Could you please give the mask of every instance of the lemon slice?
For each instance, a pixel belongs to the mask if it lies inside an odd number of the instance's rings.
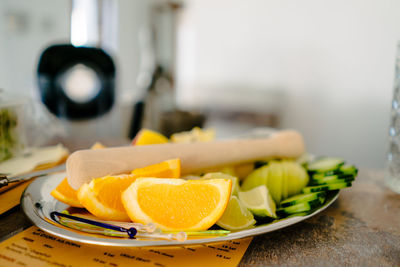
[[[236,196],[231,196],[227,207],[221,218],[215,223],[222,228],[233,231],[241,230],[249,228],[253,226],[256,222],[253,215]]]
[[[266,186],[262,185],[252,189],[248,191],[243,192],[239,192],[239,198],[247,209],[251,211],[255,216],[260,217],[266,217],[277,218],[276,213],[276,206]]]

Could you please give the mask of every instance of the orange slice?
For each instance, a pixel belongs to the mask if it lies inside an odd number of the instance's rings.
[[[60,201],[64,203],[73,207],[83,208],[83,206],[79,201],[77,197],[77,190],[74,190],[69,184],[67,180],[67,178],[66,178],[62,180],[62,182],[53,190],[52,190],[50,194],[55,198]],[[101,149],[106,147],[102,144],[98,142],[97,142],[90,148],[93,149]],[[54,166],[46,166],[46,168],[49,168]]]
[[[108,176],[94,179],[88,184],[86,183],[79,188],[77,196],[81,204],[91,213],[97,217],[104,220],[129,221],[129,218],[121,202],[121,194],[137,177],[134,175],[121,175],[119,176]]]
[[[139,178],[122,193],[122,202],[129,216],[132,221],[146,224],[151,222],[156,224],[160,229],[170,231],[190,231],[205,230],[212,226],[221,217],[227,206],[230,197],[232,184],[231,180],[227,179],[194,180],[174,179],[143,178]]]
[[[168,138],[158,132],[147,129],[143,129],[141,130],[140,130],[132,141],[131,145],[143,145],[160,144],[167,143],[169,142]]]
[[[181,165],[180,159],[172,159],[160,163],[141,168],[135,169],[130,173],[133,174],[137,177],[148,177],[169,178],[178,178],[180,177]]]
[[[73,207],[83,208],[83,206],[79,201],[77,197],[77,191],[72,188],[69,184],[67,180],[67,178],[64,178],[60,184],[53,190],[50,193],[53,197],[62,202]]]
[[[173,159],[164,162],[133,170],[131,175],[108,176],[94,179],[88,184],[82,185],[78,192],[77,196],[81,204],[91,213],[101,219],[107,220],[126,221],[130,220],[121,201],[121,193],[129,187],[137,178],[142,177],[176,178],[180,176],[180,159]]]

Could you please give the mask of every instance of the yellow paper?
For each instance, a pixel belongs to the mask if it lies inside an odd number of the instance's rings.
[[[16,206],[20,203],[20,199],[23,192],[26,188],[33,180],[30,180],[19,184],[15,187],[4,192],[0,194],[0,204],[1,202],[0,209],[0,214],[1,214],[7,211]]]
[[[217,243],[189,246],[158,247],[127,248],[91,245],[66,240],[49,234],[41,230],[34,225],[26,230],[5,241],[0,244],[0,266],[83,266],[87,267],[92,266],[116,266],[120,267],[127,266],[189,266],[193,267],[234,266],[238,265],[252,239],[251,237],[243,239]]]

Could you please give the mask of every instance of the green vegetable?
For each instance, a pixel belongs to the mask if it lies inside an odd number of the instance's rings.
[[[0,162],[4,161],[12,157],[19,145],[17,130],[18,121],[16,113],[10,109],[5,108],[0,110]]]

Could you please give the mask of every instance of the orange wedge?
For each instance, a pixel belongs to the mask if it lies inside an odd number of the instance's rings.
[[[134,175],[121,175],[117,176],[108,176],[94,179],[88,184],[86,183],[79,188],[77,196],[81,204],[91,213],[97,217],[104,220],[129,221],[129,217],[126,213],[121,201],[121,194],[137,177]]]
[[[135,169],[130,173],[133,174],[137,177],[148,177],[169,178],[178,178],[180,177],[181,165],[180,159],[173,159],[165,161],[164,161],[160,163],[141,168]]]
[[[168,138],[158,132],[147,129],[143,129],[141,130],[140,130],[132,141],[131,145],[143,145],[160,144],[167,143],[169,142]]]
[[[122,193],[122,202],[129,217],[132,221],[146,224],[151,222],[156,224],[160,229],[168,231],[190,231],[205,230],[212,226],[221,217],[227,206],[230,197],[232,184],[231,180],[227,179],[194,180],[174,179],[145,178],[139,178]]]
[[[72,188],[69,184],[67,180],[67,178],[64,178],[60,184],[53,190],[50,193],[53,197],[62,202],[73,207],[83,208],[83,206],[79,201],[77,197],[77,191]]]
[[[77,190],[74,190],[69,184],[67,180],[67,178],[66,178],[62,180],[62,182],[53,190],[52,190],[50,194],[55,198],[60,201],[64,203],[73,207],[83,208],[83,206],[79,201],[77,197]],[[102,144],[98,142],[97,142],[90,148],[93,149],[101,149],[106,147]],[[46,166],[46,168],[49,168],[54,166]]]
[[[108,176],[94,179],[88,184],[82,185],[78,192],[77,196],[81,204],[91,213],[101,219],[107,220],[126,221],[130,220],[121,201],[121,193],[129,187],[137,178],[142,177],[176,178],[180,176],[180,159],[173,159],[164,162],[133,170],[131,175]]]

